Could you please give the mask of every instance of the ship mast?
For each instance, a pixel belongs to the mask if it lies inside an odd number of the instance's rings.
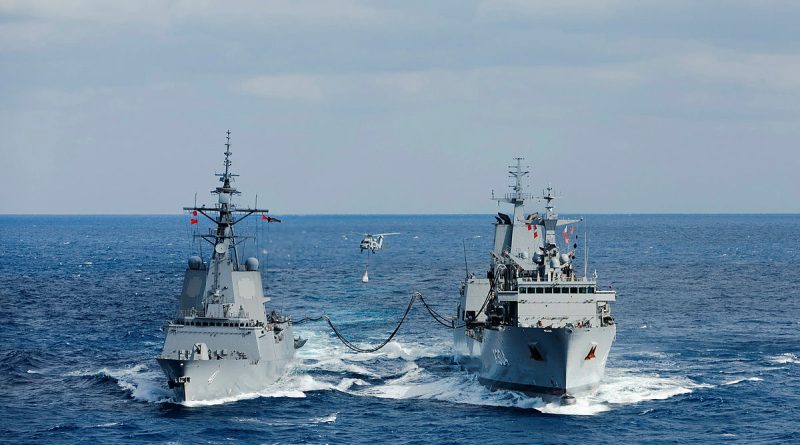
[[[509,166],[509,177],[514,178],[514,184],[509,187],[513,190],[511,193],[507,193],[502,197],[495,197],[493,191],[492,195],[492,199],[501,202],[513,204],[517,206],[523,205],[525,200],[531,199],[530,193],[524,193],[523,190],[522,178],[530,173],[529,169],[524,171],[521,162],[526,158],[518,157],[514,158],[516,161],[516,165]]]
[[[212,221],[217,227],[215,232],[199,236],[214,246],[214,251],[212,255],[212,263],[217,265],[220,258],[232,250],[233,254],[234,270],[239,270],[239,258],[237,252],[237,247],[239,243],[250,237],[242,237],[238,240],[234,233],[234,226],[239,222],[254,213],[266,214],[270,210],[255,208],[237,208],[232,202],[232,196],[242,194],[232,184],[238,175],[231,172],[230,168],[232,164],[230,158],[232,154],[230,138],[231,132],[227,129],[226,136],[224,165],[225,169],[224,173],[214,173],[222,184],[210,192],[219,196],[217,206],[211,207],[202,206],[186,207],[182,209],[189,211],[196,211]],[[213,211],[217,213],[216,217],[212,216]],[[236,218],[237,214],[243,214]]]

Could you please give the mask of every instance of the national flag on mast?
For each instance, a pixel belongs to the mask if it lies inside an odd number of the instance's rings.
[[[191,218],[190,221],[190,225],[194,225],[199,223],[199,220],[195,218]]]
[[[562,234],[563,237],[566,244],[567,243],[568,245],[569,239],[568,230],[567,226],[564,226],[564,228]]]
[[[262,220],[266,220],[268,223],[271,222],[281,222],[281,220],[280,219],[271,217],[264,214],[262,214]]]

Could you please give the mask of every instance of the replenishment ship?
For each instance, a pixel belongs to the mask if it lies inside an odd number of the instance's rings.
[[[527,393],[560,397],[564,404],[575,403],[574,395],[588,392],[598,387],[603,376],[609,352],[616,335],[616,328],[610,305],[616,298],[616,291],[598,289],[597,275],[587,276],[588,244],[584,244],[583,275],[576,271],[579,261],[575,253],[579,245],[574,225],[582,220],[558,218],[553,202],[552,187],[548,187],[542,197],[545,203],[544,213],[526,213],[526,204],[534,198],[523,190],[522,178],[530,172],[522,170],[521,158],[516,158],[516,165],[511,167],[509,172],[514,181],[511,192],[492,199],[513,206],[511,214],[498,213],[496,217],[494,243],[489,270],[484,277],[468,276],[462,286],[457,311],[454,335],[456,357],[468,368],[476,371],[480,382],[489,387],[515,390]]]

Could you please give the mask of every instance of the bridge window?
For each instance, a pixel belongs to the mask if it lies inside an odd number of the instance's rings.
[[[571,287],[570,289],[570,293],[578,293],[578,288],[576,287]]]
[[[588,289],[588,293],[592,294],[595,293],[595,288],[593,287],[589,287]]]
[[[544,288],[544,293],[548,293],[548,294],[553,292],[553,288],[547,287],[548,288]]]
[[[579,289],[579,293],[584,294],[587,292],[587,288],[585,287],[580,287]]]
[[[528,293],[528,288],[522,287],[520,288],[519,289],[519,293]]]
[[[544,288],[540,287],[536,287],[538,288],[534,288],[536,289],[536,293],[540,294],[543,293],[544,293]]]

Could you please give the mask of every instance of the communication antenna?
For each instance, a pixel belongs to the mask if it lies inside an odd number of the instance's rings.
[[[469,278],[468,264],[467,260],[466,243],[465,244],[466,238],[463,238],[462,241],[464,255],[465,269],[465,277]]]
[[[259,239],[259,233],[258,228],[260,223],[258,218],[256,218],[255,221],[256,224],[255,229],[255,239],[256,257],[259,261],[260,264],[261,262],[261,257]],[[258,198],[258,194],[255,194],[255,199],[254,208],[258,208],[257,202]],[[263,275],[263,269],[262,271],[262,277]]]
[[[588,219],[586,219],[584,227],[585,231],[584,238],[584,282],[587,278],[588,264]]]

